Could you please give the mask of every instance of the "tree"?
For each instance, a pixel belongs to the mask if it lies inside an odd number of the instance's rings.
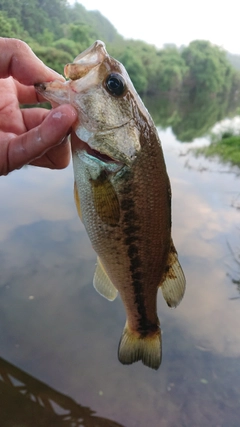
[[[65,64],[70,62],[71,63],[73,59],[71,54],[62,50],[54,48],[55,47],[44,47],[37,44],[34,44],[30,47],[32,47],[36,55],[47,65],[53,69],[61,74],[63,74],[63,69]]]
[[[108,45],[108,50],[111,55],[123,63],[127,70],[130,76],[137,91],[142,95],[149,92],[149,83],[153,80],[156,73],[157,67],[157,49],[153,46],[149,45],[143,41],[135,40],[119,40],[112,44]]]
[[[0,33],[2,37],[13,37],[12,27],[11,23],[4,13],[0,12]]]
[[[0,11],[5,12],[6,16],[9,18],[14,18],[19,22],[21,22],[22,1],[23,0],[1,0],[0,3]]]
[[[129,46],[127,46],[127,48],[119,55],[118,60],[122,63],[123,63],[132,81],[137,92],[141,93],[142,94],[146,91],[147,85],[147,78],[145,72],[144,67],[140,59],[136,54],[133,49]]]
[[[187,72],[188,68],[184,60],[181,56],[178,50],[174,47],[169,46],[163,49],[158,52],[159,60],[159,66],[156,77],[156,81],[155,83],[157,92],[167,92],[170,94],[176,94],[182,89],[182,85],[183,79]]]
[[[189,46],[184,49],[181,54],[189,70],[188,74],[185,81],[191,92],[192,96],[198,96],[199,92],[214,93],[221,93],[229,89],[231,85],[232,68],[228,61],[227,62],[226,54],[223,50],[207,41],[201,40],[197,40],[190,43]]]
[[[95,40],[97,38],[92,27],[89,25],[83,22],[75,22],[77,23],[70,24],[68,27],[68,32],[69,38],[79,45],[79,49],[83,50],[90,46]]]
[[[179,49],[173,44],[165,45],[163,49],[159,49],[140,40],[125,40],[108,20],[97,11],[87,11],[84,6],[77,2],[72,6],[65,0],[0,0],[0,26],[1,36],[21,38],[27,42],[46,64],[62,73],[65,64],[72,61],[79,53],[89,47],[96,39],[100,38],[106,43],[109,54],[121,61],[126,68],[137,91],[155,104],[154,114],[164,126],[171,125],[181,139],[190,139],[194,129],[200,134],[213,120],[217,120],[225,112],[226,108],[233,110],[239,103],[240,97],[240,72],[230,65],[223,50],[207,41],[197,40],[190,43],[188,47],[183,46]],[[217,115],[212,111],[215,107]],[[185,132],[188,126],[189,133]],[[198,117],[198,111],[202,118]]]
[[[26,42],[30,42],[30,37],[29,35],[17,21],[15,18],[8,18],[7,14],[4,12],[0,12],[0,31],[1,37],[12,37],[24,39]]]
[[[72,56],[72,60],[80,53],[79,44],[75,43],[73,40],[65,38],[62,38],[58,40],[54,42],[53,41],[53,46],[57,49],[61,50],[71,55]]]

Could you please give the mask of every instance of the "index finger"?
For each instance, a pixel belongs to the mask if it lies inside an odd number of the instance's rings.
[[[22,84],[29,85],[33,85],[36,83],[58,79],[65,80],[62,76],[49,68],[37,57],[26,43],[20,40],[12,38],[0,38],[0,57],[1,61],[0,78],[5,78],[11,76]]]

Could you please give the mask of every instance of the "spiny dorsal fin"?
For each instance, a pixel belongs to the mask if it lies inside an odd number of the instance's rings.
[[[179,304],[182,299],[185,292],[186,282],[184,274],[180,264],[178,258],[177,252],[172,241],[170,251],[168,257],[167,266],[167,270],[163,280],[160,285],[162,290],[163,296],[165,300],[170,307],[175,307]]]
[[[101,262],[99,256],[97,259],[97,264],[94,276],[93,283],[94,287],[98,293],[99,293],[104,297],[109,300],[112,301],[117,297],[118,292],[117,290],[109,278]]]

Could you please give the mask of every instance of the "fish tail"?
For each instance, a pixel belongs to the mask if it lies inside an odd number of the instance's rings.
[[[131,364],[137,361],[141,360],[143,364],[153,369],[157,370],[161,363],[162,354],[161,347],[161,333],[160,328],[155,332],[143,337],[136,332],[130,330],[127,323],[126,323],[119,345],[118,351],[118,355],[119,361],[123,364]]]

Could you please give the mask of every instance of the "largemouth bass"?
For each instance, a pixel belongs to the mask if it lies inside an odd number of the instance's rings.
[[[127,365],[140,360],[146,365],[154,369],[159,369],[162,354],[160,325],[157,313],[157,294],[159,286],[169,307],[176,307],[185,293],[185,280],[171,236],[171,190],[159,137],[152,119],[135,90],[128,74],[123,65],[108,55],[103,42],[97,40],[91,47],[76,57],[72,64],[67,64],[64,69],[67,82],[55,81],[36,85],[36,89],[46,98],[59,104],[68,102],[75,107],[78,113],[78,119],[74,126],[71,142],[75,183],[74,188],[76,207],[98,257],[93,283],[97,291],[109,300],[114,300],[119,292],[126,310],[127,320],[119,345],[118,355],[120,362]]]

